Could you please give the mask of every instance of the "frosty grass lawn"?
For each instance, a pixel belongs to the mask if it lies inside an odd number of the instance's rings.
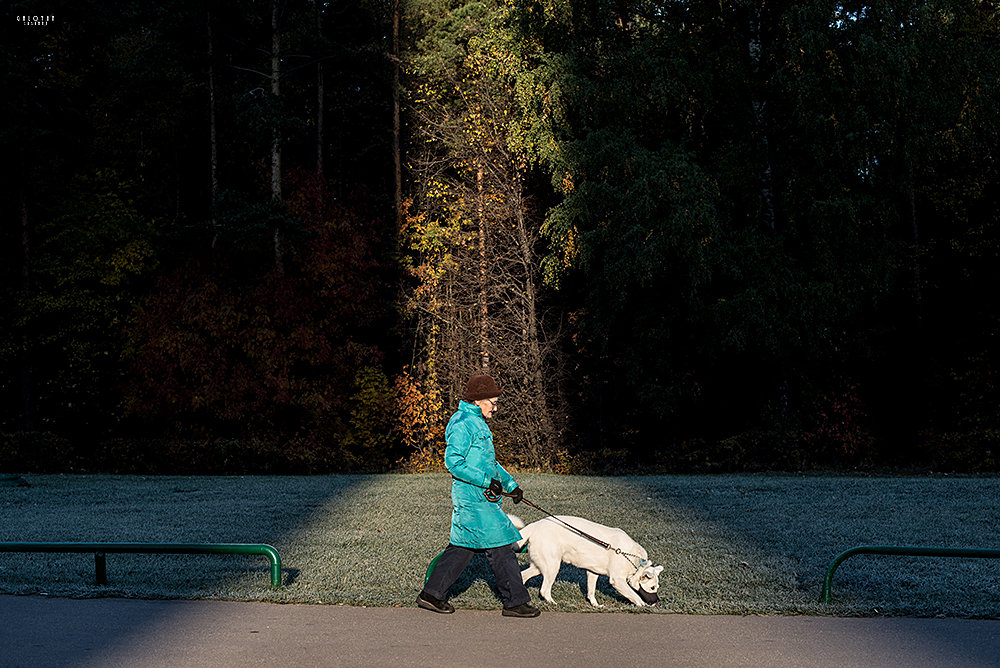
[[[874,615],[1000,617],[1000,560],[855,556],[837,570],[830,606],[818,602],[828,563],[843,550],[861,543],[1000,548],[1000,478],[878,478],[745,475],[723,476],[589,477],[523,474],[518,477],[528,499],[553,513],[576,515],[621,528],[646,547],[654,563],[663,565],[659,605],[644,613]],[[262,556],[107,555],[108,586],[94,585],[94,558],[83,554],[0,554],[0,593],[81,597],[104,596],[217,599],[378,606],[413,606],[429,562],[447,543],[451,507],[448,475],[409,475],[294,477],[177,477],[24,475],[30,487],[17,486],[9,477],[0,482],[0,541],[227,542],[268,543],[276,546],[283,560],[283,587],[269,588],[268,563]],[[477,558],[451,594],[458,609],[499,607],[485,560]],[[527,583],[534,602],[544,610],[591,611],[583,597],[584,573],[565,564],[553,592],[555,607],[539,600],[540,577]],[[606,611],[635,611],[601,578],[597,594]],[[529,522],[543,517],[536,510],[504,500],[504,508]]]

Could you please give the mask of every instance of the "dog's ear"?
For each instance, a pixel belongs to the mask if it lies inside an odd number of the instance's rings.
[[[664,568],[662,565],[654,568],[655,575],[658,577],[661,572],[662,572]]]

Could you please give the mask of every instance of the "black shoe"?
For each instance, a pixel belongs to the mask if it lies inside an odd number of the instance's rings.
[[[455,609],[451,604],[446,601],[438,599],[421,591],[417,598],[417,605],[421,608],[444,614],[454,613]]]
[[[540,616],[540,610],[527,603],[510,608],[504,608],[502,612],[502,616],[529,618]]]

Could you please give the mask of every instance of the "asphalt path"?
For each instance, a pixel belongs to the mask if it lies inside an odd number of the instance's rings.
[[[597,614],[545,612],[536,619],[504,618],[499,611],[460,610],[449,616],[414,608],[375,608],[210,601],[154,601],[115,599],[62,599],[34,596],[0,596],[0,667],[123,666],[471,666],[566,667],[635,665],[722,668],[731,666],[942,667],[1000,667],[1000,620],[805,617],[801,616],[747,617],[628,613]]]

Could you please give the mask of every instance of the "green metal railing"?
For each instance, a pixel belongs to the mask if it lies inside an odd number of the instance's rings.
[[[962,548],[866,545],[854,547],[843,552],[832,561],[827,571],[823,585],[821,599],[822,603],[830,603],[832,580],[834,573],[841,563],[848,558],[858,554],[892,555],[901,556],[960,557],[969,558],[1000,558],[1000,549]]]
[[[275,547],[264,544],[204,543],[94,543],[60,542],[0,542],[0,552],[28,553],[32,552],[47,553],[95,553],[96,584],[107,585],[106,554],[111,553],[190,554],[197,555],[214,554],[237,555],[261,555],[267,557],[270,563],[271,586],[281,587],[281,559]]]

